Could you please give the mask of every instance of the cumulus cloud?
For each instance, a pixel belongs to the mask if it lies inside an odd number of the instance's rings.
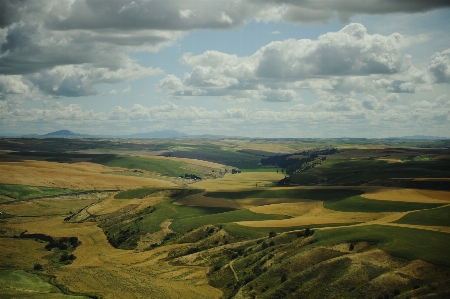
[[[450,83],[450,49],[448,49],[444,51],[439,53],[435,53],[431,58],[431,60],[428,69],[429,71],[432,75],[435,83]]]
[[[194,88],[202,89],[202,95],[241,99],[251,95],[253,99],[282,102],[294,101],[300,98],[295,89],[310,89],[318,91],[328,90],[345,94],[370,92],[411,93],[428,88],[429,82],[427,75],[413,66],[408,55],[401,54],[401,49],[405,45],[403,36],[397,33],[386,36],[375,34],[369,34],[362,24],[352,23],[337,32],[330,32],[320,36],[316,40],[304,39],[300,40],[290,39],[270,43],[262,47],[252,55],[242,57],[215,51],[207,51],[198,55],[184,54],[180,61],[193,69],[181,79],[171,74],[160,81],[158,87],[160,91],[166,90],[170,95],[191,95]]]
[[[146,0],[61,0],[57,1],[35,0],[2,0],[0,4],[0,75],[22,76],[21,83],[29,86],[21,91],[26,92],[37,87],[40,92],[52,96],[82,96],[96,94],[95,84],[125,81],[161,73],[157,70],[141,67],[131,61],[127,53],[134,51],[158,51],[164,47],[172,45],[192,30],[203,29],[234,29],[250,21],[327,22],[336,17],[345,18],[356,13],[382,14],[393,12],[421,12],[449,5],[447,1],[418,1],[411,3],[398,0],[392,1],[373,0],[361,2],[352,0],[332,1],[318,0],[290,1],[268,0],[198,1]],[[259,82],[261,78],[311,78],[312,76],[386,74],[398,73],[408,66],[408,60],[397,52],[404,38],[398,35],[386,36],[368,35],[363,26],[353,24],[338,32],[327,34],[316,41],[302,40],[289,40],[268,45],[250,57],[233,57],[225,54],[211,53],[210,57],[188,56],[184,60],[187,65],[198,59],[200,63],[183,81],[184,88],[170,91],[181,96],[189,96],[210,93],[220,96],[242,97],[236,90],[261,90],[261,86],[268,88],[267,84]],[[439,82],[449,79],[438,72],[442,69],[442,57],[435,56],[436,61],[430,69]],[[292,97],[271,96],[267,93],[260,98],[269,100],[277,98],[284,100]],[[411,91],[412,87],[405,82],[399,84],[398,89]],[[285,85],[273,88],[287,95]],[[1,95],[10,94],[4,86],[0,91]],[[214,69],[217,63],[221,64],[218,71]],[[289,52],[288,47],[294,47],[294,51]],[[230,93],[223,89],[235,90]],[[337,40],[344,44],[334,44]],[[90,80],[92,73],[96,79]],[[289,66],[293,60],[296,64]]]
[[[124,89],[122,90],[122,94],[126,94],[131,92],[131,86],[129,85]]]
[[[383,14],[403,12],[408,13],[424,12],[430,10],[449,6],[448,1],[443,0],[421,1],[408,2],[401,0],[384,1],[382,0],[369,0],[365,1],[349,0],[332,1],[324,0],[305,0],[301,1],[289,0],[252,0],[255,2],[260,2],[273,5],[284,5],[285,9],[280,17],[286,21],[306,23],[311,22],[326,22],[336,16],[343,21],[348,21],[351,16],[361,13],[366,14]]]
[[[397,94],[388,94],[385,98],[384,100],[387,102],[396,102],[400,101],[400,96]]]
[[[354,23],[346,26],[338,32],[330,32],[319,37],[317,41],[309,40],[295,40],[291,39],[280,42],[273,42],[263,47],[255,54],[259,58],[256,73],[259,77],[274,78],[301,78],[318,76],[337,75],[391,74],[403,70],[408,63],[407,59],[398,52],[402,36],[398,34],[393,34],[389,36],[373,35],[368,34],[365,27],[361,24]]]

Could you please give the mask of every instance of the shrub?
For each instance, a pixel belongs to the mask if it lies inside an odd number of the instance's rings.
[[[38,271],[43,269],[42,265],[38,262],[35,263],[33,269]]]
[[[309,228],[306,228],[304,233],[305,237],[307,237],[311,235],[311,232]]]

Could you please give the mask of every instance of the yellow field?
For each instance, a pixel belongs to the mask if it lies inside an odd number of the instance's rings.
[[[73,291],[101,293],[107,298],[217,298],[221,295],[220,291],[208,285],[206,278],[206,267],[179,267],[171,266],[162,260],[166,255],[170,247],[165,247],[146,252],[139,252],[115,249],[109,244],[102,230],[98,228],[96,223],[63,223],[63,217],[53,216],[54,217],[12,218],[7,225],[8,229],[20,231],[26,230],[30,233],[42,233],[57,237],[77,236],[82,243],[74,252],[77,258],[71,265],[50,269],[49,272],[57,277],[58,282],[62,283]],[[17,256],[18,261],[14,260],[13,263],[30,269],[36,260],[41,261],[42,252],[38,250],[33,252],[34,246],[29,246],[25,253],[21,244],[27,245],[32,244],[38,249],[43,248],[45,244],[30,240],[10,239],[6,243],[2,241],[0,249],[5,258],[11,255]],[[47,250],[42,253],[48,254]]]
[[[102,199],[110,193],[94,193],[92,194],[71,195],[54,198],[35,199],[35,200],[24,202],[16,202],[1,206],[2,212],[19,216],[35,216],[58,215],[68,215],[70,211],[75,212],[85,207]]]
[[[183,158],[174,157],[156,156],[151,156],[151,159],[159,159],[170,160],[180,162],[184,162],[190,164],[196,165],[213,168],[225,168],[225,166],[224,165],[212,162],[195,159]],[[147,157],[148,159],[148,156],[140,156],[143,157]]]
[[[42,258],[50,253],[44,248],[47,243],[43,242],[43,243],[38,242],[32,239],[6,238],[2,238],[0,241],[0,268],[5,269],[11,268],[22,269],[33,269],[34,263],[39,262],[40,264],[45,266],[47,264],[47,260]]]
[[[323,201],[305,201],[305,202],[274,204],[250,208],[250,210],[257,213],[272,214],[279,214],[291,216],[294,218],[279,220],[253,221],[247,221],[237,222],[241,225],[255,227],[281,227],[313,225],[344,223],[366,222],[385,217],[394,213],[376,213],[354,212],[342,212],[330,210],[323,207]]]
[[[33,161],[29,160],[21,162],[4,162],[0,163],[1,172],[0,173],[0,182],[7,184],[18,184],[36,186],[43,186],[64,188],[90,190],[120,190],[136,188],[144,186],[156,186],[160,187],[167,186],[176,186],[172,182],[154,179],[107,174],[105,173],[124,169],[108,167],[97,164],[86,162],[75,163],[71,164],[41,161]]]
[[[201,189],[205,189],[209,191],[226,190],[238,189],[247,188],[255,188],[257,183],[259,187],[268,184],[272,184],[273,182],[281,180],[285,176],[281,173],[257,172],[243,172],[245,173],[233,174],[227,174],[222,178],[214,180],[206,180],[195,183],[190,186]]]
[[[391,188],[365,188],[366,193],[361,196],[369,199],[384,200],[411,202],[436,203],[443,203],[443,201],[450,201],[450,192],[444,191],[425,190],[415,189]]]
[[[0,210],[9,214],[21,216],[2,220],[0,229],[5,237],[22,232],[47,234],[56,237],[77,236],[82,243],[75,251],[76,260],[70,265],[59,267],[48,267],[45,257],[49,252],[44,249],[45,244],[30,239],[0,238],[0,268],[12,267],[26,269],[31,269],[36,261],[40,262],[49,274],[55,275],[58,282],[77,292],[100,293],[106,298],[218,298],[223,294],[209,285],[206,276],[207,268],[198,265],[184,266],[171,266],[164,260],[170,250],[182,245],[172,245],[159,247],[150,251],[141,251],[157,239],[161,239],[169,232],[170,218],[163,222],[160,232],[144,237],[139,244],[137,250],[121,250],[113,248],[108,242],[105,235],[95,222],[75,223],[63,221],[71,211],[75,212],[84,208],[84,214],[105,215],[124,208],[129,205],[137,205],[137,209],[142,209],[167,199],[163,197],[148,197],[141,199],[115,199],[113,193],[65,196],[0,205]],[[237,208],[247,208],[254,213],[288,215],[291,219],[259,221],[241,221],[236,224],[252,227],[281,227],[331,225],[322,229],[332,229],[332,224],[344,224],[369,225],[374,224],[393,225],[440,231],[450,233],[450,227],[429,227],[391,223],[408,213],[380,213],[342,212],[325,209],[322,201],[279,198],[254,198],[234,200],[204,197],[205,192],[220,191],[256,190],[281,179],[285,176],[274,172],[246,172],[238,174],[227,174],[221,178],[213,180],[205,180],[192,184],[193,188],[206,189],[203,193],[194,194],[175,202],[182,205]],[[29,185],[91,190],[122,190],[146,186],[173,187],[173,183],[162,180],[107,174],[121,169],[85,162],[69,164],[40,161],[22,161],[18,162],[1,162],[0,183]],[[371,199],[409,202],[440,203],[450,203],[450,192],[365,186],[351,187],[366,192],[362,196]],[[186,162],[192,165],[222,169],[224,165],[197,160],[162,157],[156,159],[169,159]],[[260,150],[277,148],[276,144],[255,145],[254,149]],[[349,189],[349,187],[293,187],[301,189],[332,188]],[[238,147],[249,148],[247,144],[239,144]],[[288,149],[280,146],[279,151]],[[285,186],[272,189],[286,189]],[[200,262],[202,256],[196,256]]]

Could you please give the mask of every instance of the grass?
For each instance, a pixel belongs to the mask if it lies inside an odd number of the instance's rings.
[[[417,225],[434,226],[450,226],[450,206],[440,208],[421,211],[413,212],[406,215],[400,219],[396,221],[396,223]]]
[[[329,158],[320,165],[310,170],[295,174],[291,176],[291,182],[301,184],[310,184],[317,183],[320,178],[327,178],[326,184],[358,184],[379,179],[400,178],[437,177],[450,177],[450,163],[447,161],[422,161],[409,161],[401,163],[390,163],[373,159],[360,159],[356,160],[344,159],[335,159]]]
[[[228,208],[206,207],[196,207],[177,205],[173,204],[173,202],[185,196],[204,191],[203,190],[193,189],[176,189],[178,192],[174,193],[171,198],[153,206],[154,210],[153,212],[142,216],[141,220],[133,223],[134,228],[140,230],[141,232],[152,233],[161,230],[161,224],[168,219],[179,219],[207,215],[211,215],[232,210]],[[147,191],[152,192],[151,188],[141,188],[134,192],[126,194],[125,198],[131,198],[127,195],[134,196],[136,194],[141,195],[146,194]],[[161,191],[163,189],[157,189],[157,191]],[[171,190],[176,190],[174,189],[168,189]]]
[[[206,192],[205,197],[232,199],[263,198],[277,198],[302,199],[323,200],[325,201],[330,200],[341,200],[351,196],[359,195],[363,193],[362,191],[347,189],[277,189],[260,189],[258,190],[226,192]]]
[[[398,202],[394,201],[374,200],[365,198],[358,196],[353,196],[340,200],[325,201],[324,206],[325,208],[337,211],[348,212],[403,212],[415,210],[419,210],[439,207],[443,204],[416,203],[417,202]]]
[[[256,238],[267,237],[271,231],[278,233],[281,233],[289,231],[298,230],[302,230],[308,228],[313,229],[323,227],[343,226],[357,224],[355,223],[350,223],[326,224],[305,226],[283,227],[250,227],[244,226],[234,223],[225,223],[223,225],[224,229],[230,233],[230,234],[242,237],[249,238]]]
[[[188,163],[177,161],[163,159],[144,157],[120,156],[114,156],[110,155],[112,156],[101,157],[92,160],[92,162],[112,167],[120,167],[130,169],[139,169],[159,173],[163,175],[175,177],[183,175],[187,172],[182,169],[187,167]],[[203,174],[197,173],[194,174],[201,176]]]
[[[46,298],[57,299],[74,299],[89,298],[84,296],[63,295],[58,288],[46,282],[37,275],[26,272],[22,270],[0,270],[0,294],[0,298],[25,298],[42,299]]]
[[[247,209],[240,209],[242,210],[237,210],[219,213],[211,215],[201,215],[193,217],[188,217],[179,219],[175,219],[172,223],[170,227],[173,230],[179,233],[185,233],[190,230],[209,224],[215,224],[230,223],[240,221],[255,221],[279,219],[285,219],[289,217],[278,215],[261,214],[252,212]]]
[[[450,256],[447,251],[450,246],[450,234],[432,231],[408,228],[378,225],[356,227],[340,228],[318,231],[314,235],[318,241],[315,245],[322,246],[333,245],[346,242],[371,241],[379,243],[379,248],[392,254],[409,260],[420,259],[440,264],[446,266],[450,266]]]
[[[0,184],[0,194],[10,198],[1,197],[0,200],[2,202],[17,201],[44,197],[62,195],[75,194],[83,191],[81,190],[77,190],[56,188],[40,186],[33,186],[10,184]]]
[[[168,189],[166,189],[151,187],[142,187],[144,188],[130,189],[132,190],[123,191],[119,193],[114,196],[115,199],[126,199],[143,198],[152,194],[159,191],[166,190]]]
[[[233,162],[229,162],[228,165],[238,168],[243,172],[276,172],[277,170],[278,169],[278,171],[281,171],[281,168],[275,168],[258,166],[258,164],[260,161],[260,159],[258,159],[253,161]]]
[[[203,160],[214,162],[231,166],[239,168],[245,168],[249,167],[252,168],[256,167],[262,157],[257,156],[246,153],[239,152],[239,149],[215,145],[209,143],[204,143],[202,144],[191,144],[183,146],[171,146],[172,156],[179,157]]]

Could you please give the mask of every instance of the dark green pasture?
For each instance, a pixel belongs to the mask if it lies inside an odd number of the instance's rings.
[[[420,259],[445,265],[450,267],[450,256],[447,251],[450,247],[450,234],[418,229],[378,225],[369,225],[367,226],[348,227],[325,230],[318,230],[314,235],[317,240],[316,246],[331,245],[347,242],[353,242],[366,241],[378,243],[380,248],[394,255],[411,260],[416,259]]]

